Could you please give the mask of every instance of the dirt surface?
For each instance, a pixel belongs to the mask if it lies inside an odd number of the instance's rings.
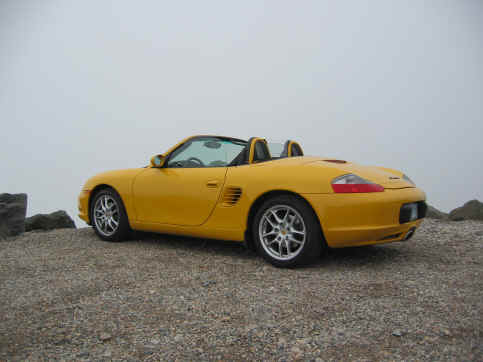
[[[292,270],[275,268],[235,243],[162,236],[144,235],[140,240],[121,243],[109,243],[99,240],[90,228],[26,234],[0,243],[0,360],[161,360],[355,360],[483,360],[483,222],[447,222],[426,220],[410,242],[361,248],[334,250],[313,266]]]

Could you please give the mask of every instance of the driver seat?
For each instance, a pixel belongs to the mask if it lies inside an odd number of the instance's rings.
[[[229,166],[249,164],[250,162],[250,153],[253,144],[253,152],[252,163],[256,163],[261,162],[272,160],[270,152],[265,140],[261,138],[255,137],[251,137],[248,141],[245,147],[235,159],[231,162]]]
[[[254,145],[253,152],[252,163],[257,163],[271,160],[272,158],[267,144],[265,140],[263,139],[256,139]]]

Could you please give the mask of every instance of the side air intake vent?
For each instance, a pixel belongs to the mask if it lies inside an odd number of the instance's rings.
[[[222,201],[222,205],[228,207],[233,206],[237,203],[241,196],[242,192],[241,188],[237,187],[227,187],[224,192]]]

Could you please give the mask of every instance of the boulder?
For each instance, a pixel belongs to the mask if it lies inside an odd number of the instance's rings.
[[[430,205],[428,205],[428,207],[426,216],[427,218],[438,219],[443,220],[448,219],[448,214],[441,211]]]
[[[68,228],[76,228],[74,221],[70,217],[65,211],[61,210],[48,214],[38,214],[25,219],[25,231],[40,230],[48,230]]]
[[[461,207],[455,209],[450,212],[449,216],[450,220],[456,221],[467,220],[483,220],[483,203],[477,200],[471,200],[466,203]]]
[[[0,238],[4,238],[10,236],[15,236],[24,232],[25,228],[25,220],[27,208],[27,194],[11,194],[5,193],[0,195]]]

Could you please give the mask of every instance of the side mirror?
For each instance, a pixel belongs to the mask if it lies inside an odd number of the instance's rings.
[[[159,168],[163,167],[166,157],[165,155],[159,154],[161,155],[156,155],[151,158],[150,163],[151,167],[155,168]]]

